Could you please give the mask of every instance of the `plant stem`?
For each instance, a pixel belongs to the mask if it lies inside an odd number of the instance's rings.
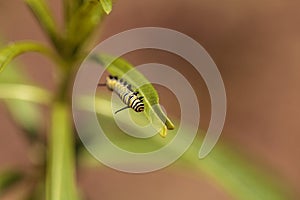
[[[76,190],[75,171],[75,154],[74,150],[75,148],[72,122],[69,99],[69,87],[72,80],[72,71],[75,65],[75,59],[65,60],[61,59],[63,62],[61,66],[61,81],[58,86],[58,90],[55,96],[52,108],[51,131],[49,140],[48,155],[46,189],[46,199],[51,200],[78,199]]]
[[[48,159],[47,167],[46,188],[46,200],[61,200],[70,199],[74,200],[78,199],[77,196],[75,182],[75,169],[74,146],[74,140],[71,120],[70,111],[68,104],[64,101],[55,101],[52,108],[51,129],[51,133],[49,136]]]

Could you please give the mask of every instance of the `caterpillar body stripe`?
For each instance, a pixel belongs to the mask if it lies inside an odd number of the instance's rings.
[[[143,100],[143,96],[139,97],[137,96],[138,94],[138,92],[133,91],[131,87],[131,84],[128,83],[122,79],[118,79],[118,77],[116,76],[109,75],[106,79],[106,83],[104,84],[98,84],[98,86],[107,86],[108,89],[116,93],[120,98],[127,106],[115,112],[116,113],[120,111],[128,108],[132,108],[133,110],[137,112],[141,112],[144,111],[144,106],[145,108],[142,98]]]

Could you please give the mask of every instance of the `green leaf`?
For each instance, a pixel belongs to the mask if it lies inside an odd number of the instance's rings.
[[[30,140],[35,139],[41,127],[43,118],[39,106],[35,103],[42,104],[46,104],[50,103],[52,98],[50,94],[45,90],[35,86],[28,85],[29,81],[25,73],[21,71],[21,68],[16,68],[19,66],[8,66],[0,75],[0,98],[5,104],[14,121],[23,129],[25,134]]]
[[[12,43],[0,49],[0,72],[2,71],[11,60],[20,55],[27,52],[39,52],[49,56],[54,56],[50,49],[41,44],[32,42],[19,42],[15,43]]]
[[[158,95],[156,91],[150,82],[139,72],[130,64],[126,61],[124,59],[118,58],[117,59],[111,56],[105,55],[100,55],[98,56],[93,56],[92,59],[96,60],[101,64],[108,67],[106,68],[109,73],[115,76],[122,77],[136,88],[138,88],[139,93],[144,97],[145,110],[143,112],[150,121],[156,126],[161,127],[160,134],[163,137],[165,137],[167,133],[167,129],[171,130],[174,129],[174,125],[170,120],[164,113],[161,108],[159,104],[159,99]],[[137,86],[142,85],[139,87]]]
[[[34,86],[22,84],[1,84],[0,82],[0,99],[13,99],[26,101],[43,104],[49,104],[51,101],[51,95],[45,90],[41,88]]]
[[[25,0],[25,1],[30,8],[36,18],[44,30],[47,35],[58,50],[60,49],[62,41],[58,33],[58,27],[54,20],[54,19],[50,10],[49,7],[44,0]]]
[[[2,171],[0,174],[0,196],[8,189],[17,183],[22,180],[23,176],[23,174],[21,172],[17,171],[8,170],[6,171]]]
[[[252,160],[235,147],[220,141],[209,155],[203,159],[198,159],[198,152],[204,138],[196,137],[194,141],[187,151],[173,165],[172,169],[192,171],[196,177],[197,173],[202,180],[205,175],[208,182],[213,183],[219,186],[234,199],[251,200],[261,199],[268,200],[274,200],[291,199],[287,184],[281,181],[275,174],[271,172],[267,166],[263,166]],[[128,151],[139,153],[143,152],[145,153],[160,149],[156,147],[161,147],[169,143],[173,139],[168,137],[165,141],[156,137],[152,137],[147,139],[137,139],[129,136],[117,127],[114,123],[113,117],[109,109],[111,103],[108,97],[100,99],[96,97],[96,111],[99,115],[99,121],[103,130],[108,130],[115,134],[109,134],[110,141],[119,147]],[[95,162],[95,158],[90,155],[82,148],[79,155],[81,161],[86,162],[81,164],[87,167],[99,166],[99,162]],[[188,137],[191,133],[187,124],[182,127],[185,132],[184,136]],[[126,120],[127,116],[119,116],[121,120]],[[168,150],[171,151],[177,151],[176,147]],[[204,132],[199,132],[198,135],[204,135]],[[177,132],[179,127],[176,126],[175,132]],[[85,106],[83,101],[82,107],[84,110]],[[186,138],[182,138],[183,144]],[[104,147],[103,151],[107,150]]]
[[[49,146],[47,167],[46,184],[46,200],[74,200],[78,199],[75,183],[75,172],[74,149],[74,138],[70,113],[69,107],[67,105],[60,103],[55,103],[53,106],[51,124],[51,133],[49,137]]]
[[[249,160],[239,151],[228,145],[218,143],[209,155],[203,159],[197,159],[200,146],[203,140],[198,138],[197,138],[190,148],[183,156],[180,163],[195,170],[200,171],[205,174],[211,179],[216,181],[227,192],[236,199],[251,200],[255,199],[274,200],[290,199],[289,195],[290,195],[283,183],[281,183],[277,177],[271,175],[268,168],[263,168],[253,161]]]
[[[103,8],[107,15],[108,14],[112,11],[112,1],[110,0],[100,0],[101,4]]]

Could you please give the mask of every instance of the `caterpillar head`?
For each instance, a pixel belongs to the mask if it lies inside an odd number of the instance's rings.
[[[106,84],[108,88],[108,89],[113,90],[113,89],[115,86],[117,82],[118,78],[115,76],[111,76],[111,75],[107,77],[106,80]]]

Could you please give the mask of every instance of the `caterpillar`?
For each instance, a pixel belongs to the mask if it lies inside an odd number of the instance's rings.
[[[132,88],[131,84],[127,83],[126,81],[122,79],[118,79],[118,77],[116,76],[109,75],[106,79],[106,83],[102,84],[98,84],[98,86],[107,86],[108,89],[116,93],[120,98],[127,106],[116,111],[115,114],[125,109],[130,108],[137,112],[141,112],[145,110],[144,109],[143,96],[138,97],[139,92],[137,91],[133,91]]]

